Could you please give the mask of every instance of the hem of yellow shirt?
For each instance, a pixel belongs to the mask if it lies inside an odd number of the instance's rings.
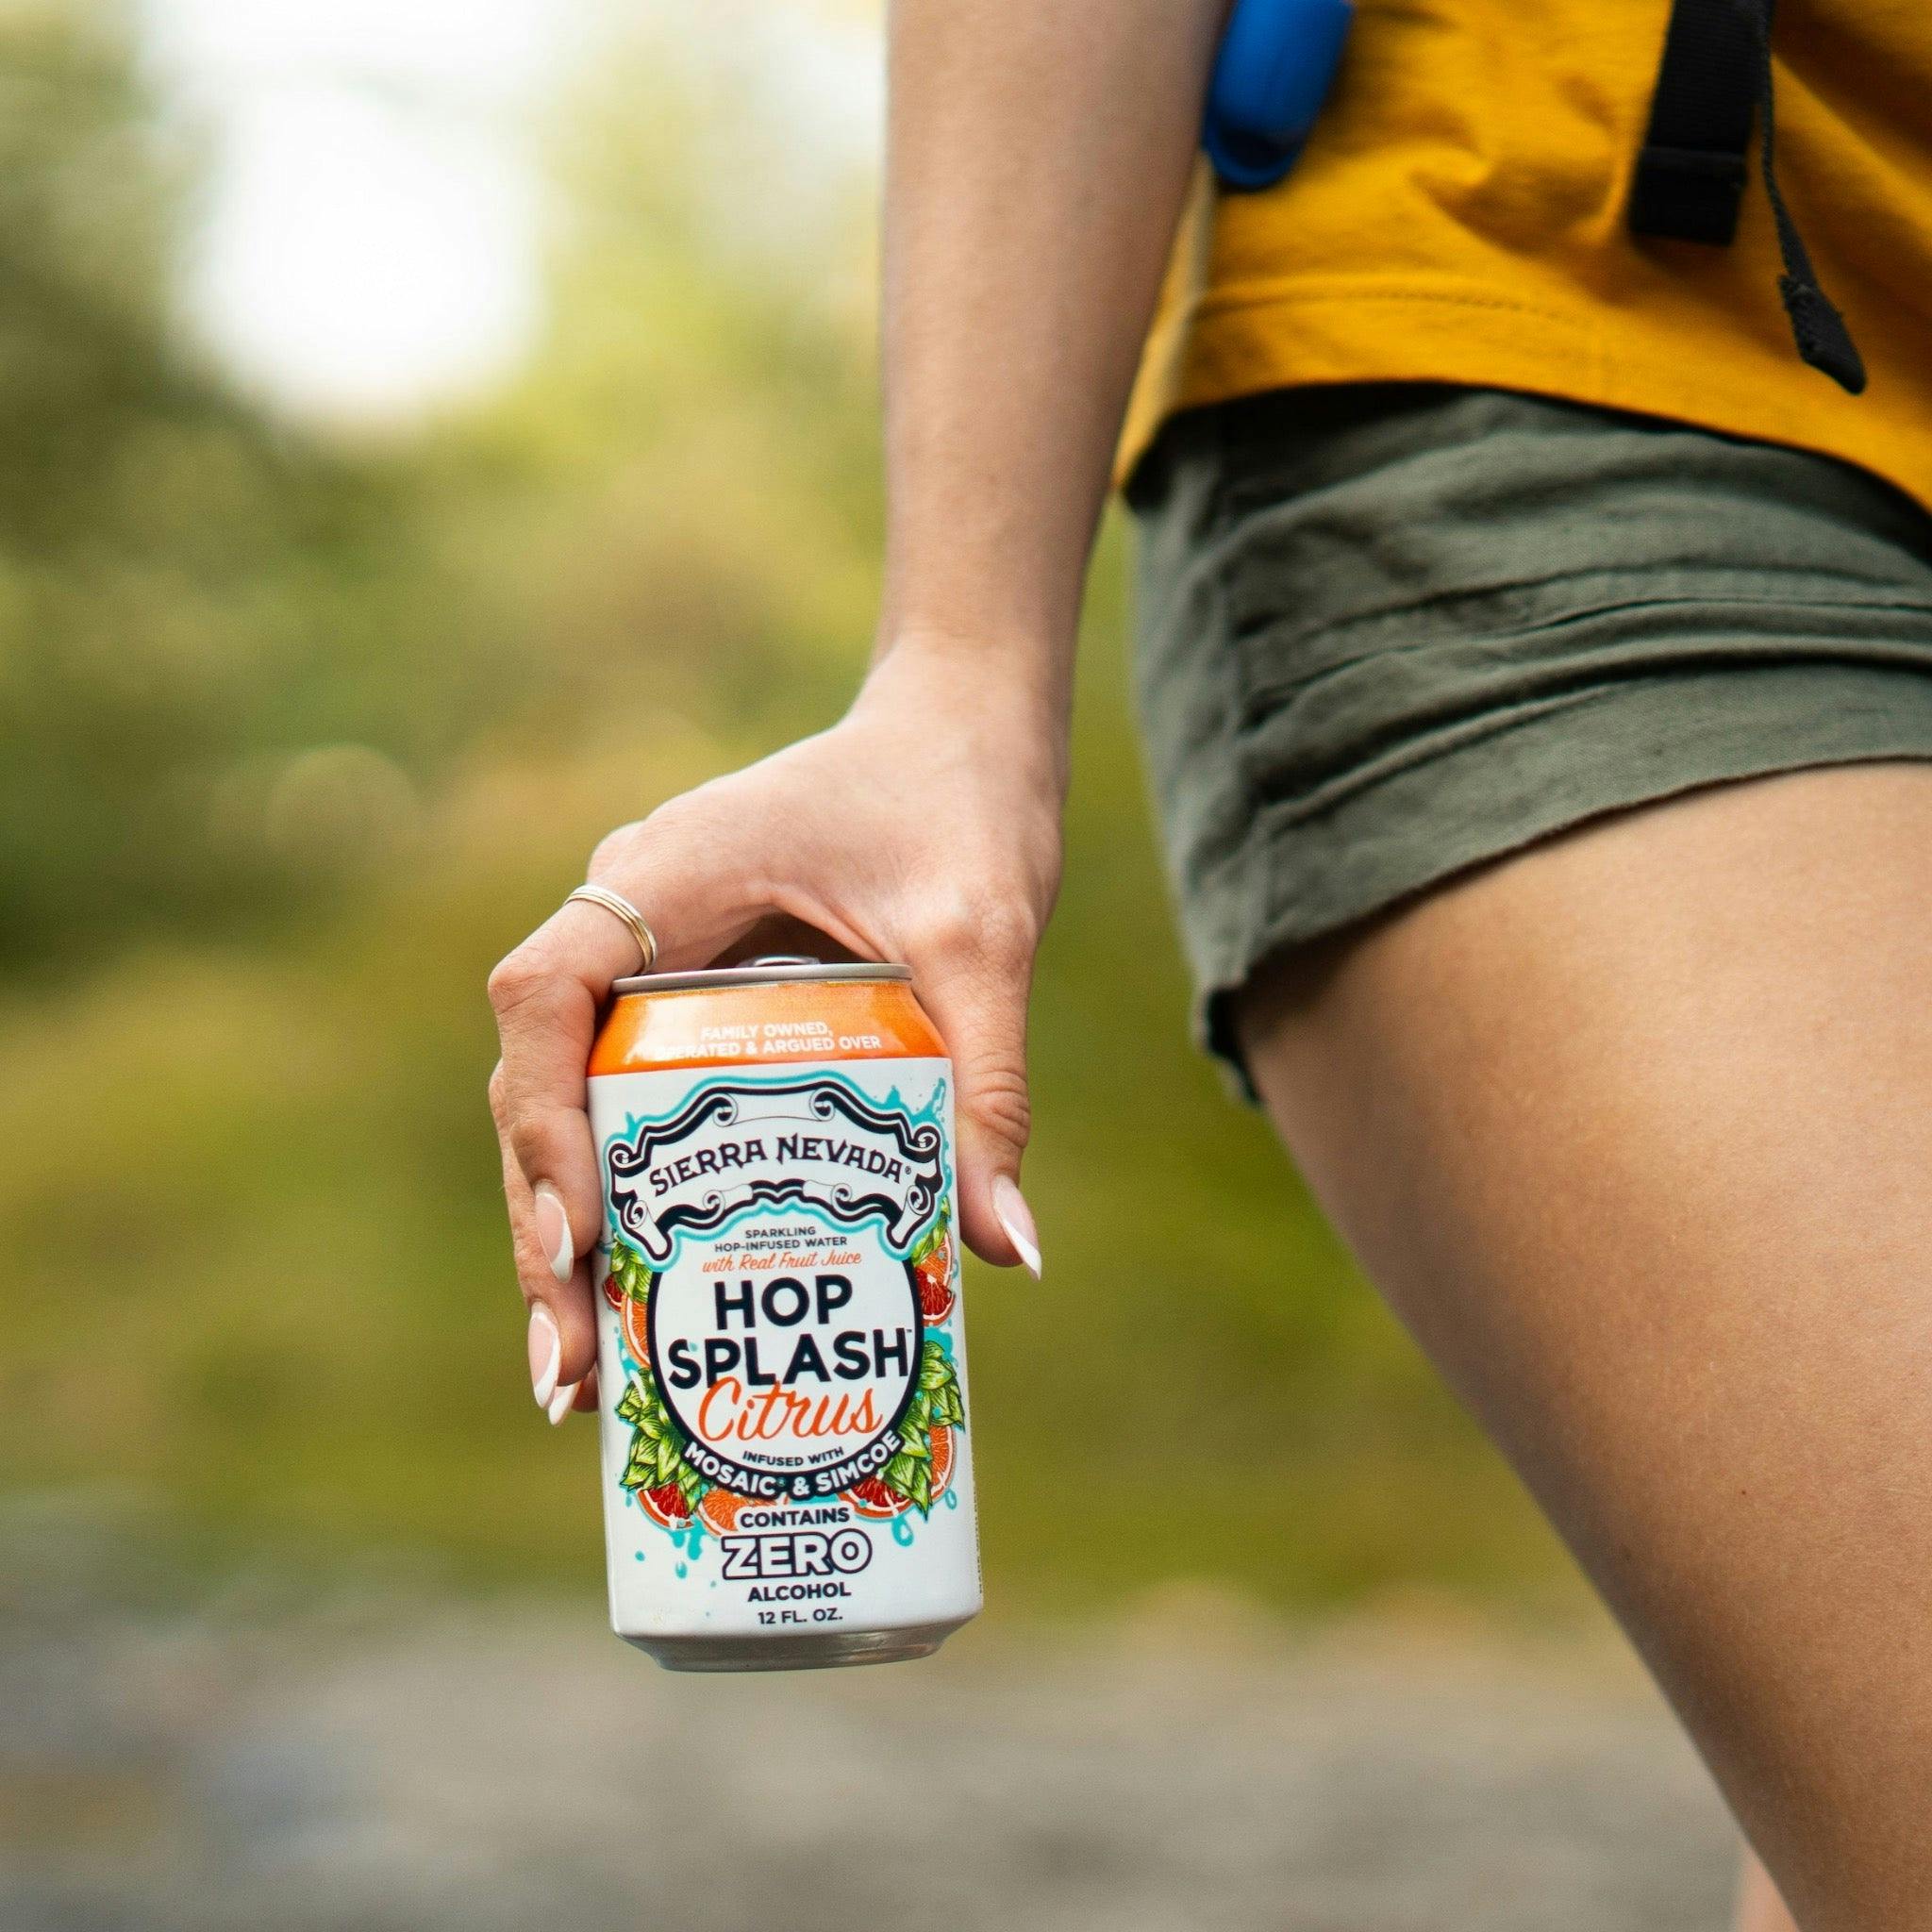
[[[1796,359],[1784,325],[1774,289],[1766,285],[1763,328],[1742,340],[1732,368],[1713,368],[1710,356],[1698,357],[1694,378],[1673,370],[1669,329],[1649,329],[1625,307],[1608,317],[1533,307],[1457,283],[1391,286],[1388,278],[1298,277],[1278,287],[1265,282],[1217,288],[1167,312],[1152,338],[1118,453],[1115,482],[1124,484],[1167,418],[1180,410],[1277,389],[1383,381],[1419,381],[1517,391],[1674,420],[1719,433],[1801,448],[1862,466],[1932,508],[1932,450],[1890,426],[1877,370],[1864,396],[1853,398]]]

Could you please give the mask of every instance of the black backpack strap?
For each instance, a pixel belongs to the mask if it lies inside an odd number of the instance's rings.
[[[1733,242],[1744,183],[1755,108],[1762,110],[1761,171],[1784,263],[1779,287],[1799,356],[1856,395],[1866,388],[1866,371],[1841,314],[1824,294],[1777,182],[1771,30],[1774,0],[1674,0],[1643,149],[1640,153],[1627,214],[1634,234],[1724,245]]]
[[[1761,6],[1750,6],[1757,28],[1756,58],[1763,120],[1760,158],[1763,181],[1775,224],[1783,264],[1779,288],[1801,359],[1830,376],[1851,394],[1860,394],[1867,386],[1867,372],[1841,313],[1823,291],[1810,258],[1782,194],[1776,175],[1773,60],[1770,33],[1771,0],[1762,0]]]
[[[1757,48],[1752,19],[1735,0],[1675,0],[1671,15],[1645,141],[1638,159],[1628,211],[1629,225],[1636,234],[1727,245],[1734,238],[1747,172],[1746,159],[1759,91]]]

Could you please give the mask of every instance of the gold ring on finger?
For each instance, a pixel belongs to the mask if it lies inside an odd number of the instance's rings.
[[[600,885],[587,883],[571,891],[565,903],[581,901],[600,908],[616,917],[628,930],[639,945],[642,958],[639,973],[650,973],[658,956],[658,946],[654,933],[636,908],[622,895]]]

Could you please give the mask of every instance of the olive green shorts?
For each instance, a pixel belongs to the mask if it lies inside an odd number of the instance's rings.
[[[1892,488],[1830,459],[1655,420],[1508,393],[1414,384],[1281,392],[1190,413],[1171,423],[1135,476],[1129,495],[1141,527],[1137,679],[1155,791],[1206,1043],[1235,1064],[1230,999],[1270,955],[1348,927],[1466,870],[1595,816],[1716,782],[1836,762],[1932,756],[1932,518]]]

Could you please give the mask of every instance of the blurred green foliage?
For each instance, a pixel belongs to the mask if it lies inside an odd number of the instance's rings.
[[[644,72],[617,72],[578,104],[558,162],[572,238],[554,264],[549,336],[508,394],[375,452],[275,421],[183,347],[169,314],[196,156],[143,89],[124,38],[57,9],[25,9],[0,25],[0,1227],[8,1275],[0,1467],[13,1493],[105,1500],[208,1560],[324,1564],[411,1551],[472,1582],[592,1588],[602,1558],[590,1430],[548,1431],[531,1406],[482,1090],[493,1047],[481,985],[491,960],[553,908],[608,826],[837,714],[869,637],[879,525],[868,327],[858,308],[720,247],[679,154],[693,112]],[[1405,1589],[1568,1604],[1567,1572],[1531,1510],[1349,1266],[1270,1141],[1192,1052],[1123,695],[1121,562],[1111,536],[1099,564],[1083,675],[1066,890],[1036,998],[1039,1137],[1027,1172],[1050,1262],[1044,1287],[980,1272],[972,1287],[977,1451],[992,1603],[1074,1612],[1174,1575],[1224,1578],[1282,1606],[1341,1605]],[[866,221],[855,211],[848,250],[858,286]]]

